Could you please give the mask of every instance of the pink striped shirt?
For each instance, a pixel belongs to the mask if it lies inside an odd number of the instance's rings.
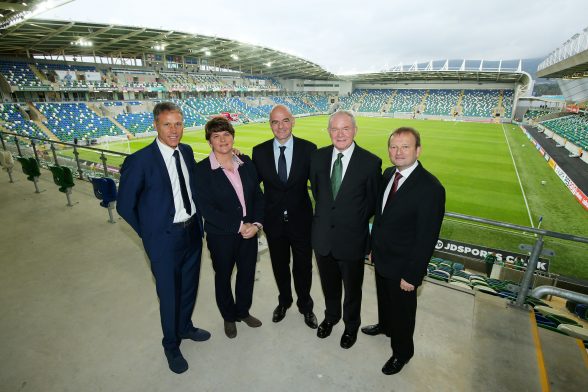
[[[246,208],[242,183],[239,173],[238,168],[245,163],[235,155],[232,156],[233,164],[233,170],[226,169],[219,163],[215,156],[213,152],[210,152],[209,158],[212,170],[217,170],[215,169],[221,168],[227,177],[235,191],[240,202],[242,207],[243,216],[246,216]]]

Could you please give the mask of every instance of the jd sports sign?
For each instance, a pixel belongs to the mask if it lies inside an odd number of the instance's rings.
[[[450,240],[439,238],[436,245],[435,250],[442,253],[451,254],[484,260],[488,253],[492,252],[496,255],[497,261],[506,263],[504,264],[514,265],[515,257],[521,257],[524,261],[526,267],[528,255],[506,251],[499,249],[492,248]],[[549,260],[540,258],[537,263],[536,271],[549,272]]]

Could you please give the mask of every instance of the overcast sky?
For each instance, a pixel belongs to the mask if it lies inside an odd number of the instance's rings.
[[[320,65],[335,74],[380,71],[401,63],[408,64],[440,59],[471,59],[500,60],[544,57],[572,36],[588,26],[588,3],[576,0],[497,0],[489,1],[467,0],[433,0],[405,1],[387,0],[332,0],[254,1],[220,0],[199,1],[179,0],[158,1],[98,0],[77,0],[36,17],[40,18],[120,24],[186,32],[223,37],[263,46],[297,55]]]

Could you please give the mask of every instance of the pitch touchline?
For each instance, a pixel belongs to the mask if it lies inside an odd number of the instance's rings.
[[[524,200],[527,210],[530,221],[531,227],[535,228],[533,221],[528,203],[526,196],[520,177],[514,157],[512,153],[511,147],[508,139],[504,125],[505,124],[501,124],[505,138],[513,164],[515,171],[520,187]]]

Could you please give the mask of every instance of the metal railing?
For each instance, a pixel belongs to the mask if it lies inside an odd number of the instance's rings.
[[[131,154],[98,148],[91,145],[82,145],[73,143],[57,141],[48,139],[19,134],[0,130],[0,138],[3,150],[12,150],[16,155],[21,156],[32,155],[41,166],[48,166],[51,164],[59,166],[70,166],[76,172],[79,179],[88,181],[91,173],[95,176],[102,176],[118,179],[120,166],[125,157]]]
[[[531,287],[536,268],[544,247],[544,237],[550,237],[579,243],[588,244],[588,238],[579,236],[562,233],[536,228],[492,220],[473,216],[450,212],[447,212],[444,216],[466,221],[479,223],[490,226],[508,229],[514,232],[518,232],[535,235],[535,241],[532,247],[530,254],[517,297],[513,305],[519,308],[525,308],[525,301]]]

